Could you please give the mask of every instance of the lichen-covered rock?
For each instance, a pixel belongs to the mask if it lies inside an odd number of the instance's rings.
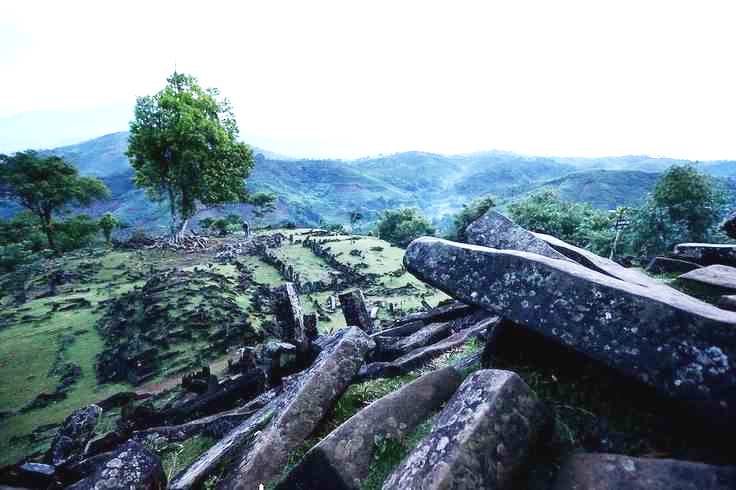
[[[78,466],[89,472],[85,477],[67,488],[74,490],[127,489],[144,490],[162,490],[166,488],[166,477],[160,459],[152,452],[136,441],[129,441],[124,445],[112,452],[96,456],[90,460],[88,464],[83,463]]]
[[[731,212],[725,219],[722,225],[722,230],[731,238],[736,239],[736,211]]]
[[[311,367],[301,374],[284,380],[285,394],[274,411],[274,418],[243,452],[238,462],[222,482],[218,488],[239,489],[255,489],[279,476],[291,452],[302,444],[332,407],[334,403],[349,384],[363,362],[368,351],[374,347],[374,343],[366,333],[356,327],[351,327],[338,333],[338,338],[324,349]]]
[[[575,262],[590,269],[617,279],[639,285],[649,287],[667,287],[639,270],[626,268],[615,262],[606,258],[597,255],[587,250],[577,247],[555,237],[549,235],[538,233],[533,234],[543,240],[556,250]]]
[[[635,458],[620,455],[587,453],[573,455],[564,463],[558,475],[555,490],[727,490],[736,488],[736,467],[718,466],[669,459]]]
[[[49,450],[46,455],[46,461],[51,464],[58,466],[63,464],[81,459],[87,444],[93,437],[100,416],[102,412],[102,408],[94,404],[78,409],[66,418],[53,441]]]
[[[407,269],[422,280],[461,300],[495,312],[529,329],[656,388],[664,395],[684,402],[703,415],[708,422],[729,425],[736,414],[736,315],[667,288],[647,287],[614,279],[574,263],[549,259],[540,255],[460,244],[433,238],[422,238],[410,243],[404,258]]]
[[[490,210],[467,227],[465,232],[470,244],[479,245],[502,250],[516,250],[539,254],[553,259],[568,260],[563,254],[557,251],[543,240],[539,238],[532,233],[515,223],[505,216],[494,210]]]
[[[720,244],[694,243],[683,243],[675,246],[673,254],[676,258],[680,258],[694,262],[704,266],[713,265],[726,265],[736,267],[736,245]]]
[[[733,290],[736,291],[736,267],[732,267],[721,265],[712,265],[694,270],[679,276],[678,280],[693,282],[703,285],[723,289]]]
[[[312,448],[276,489],[282,490],[293,489],[359,489],[361,481],[367,476],[377,443],[386,439],[399,439],[406,436],[423,420],[450,398],[462,381],[461,375],[454,368],[448,367],[427,374],[376,401],[356,414],[331,433],[316,446]]]
[[[445,407],[434,424],[432,430],[391,474],[384,484],[383,490],[417,490],[504,489],[508,488],[517,472],[522,469],[527,459],[530,447],[534,444],[548,419],[546,410],[536,396],[517,374],[508,371],[494,370],[482,370],[474,373],[466,379]]]

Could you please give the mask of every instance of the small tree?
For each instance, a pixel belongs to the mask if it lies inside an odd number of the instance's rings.
[[[99,179],[88,177],[80,177],[76,168],[62,158],[55,156],[43,156],[34,151],[18,152],[12,156],[0,155],[0,182],[8,197],[38,217],[43,231],[46,236],[49,248],[59,254],[60,249],[55,242],[55,227],[54,216],[65,211],[70,206],[86,206],[99,199],[109,198],[110,193],[107,187]]]
[[[168,200],[171,214],[171,233],[177,240],[183,238],[189,219],[196,213],[198,205],[210,206],[236,202],[249,202],[244,182],[255,163],[251,148],[237,141],[238,131],[236,121],[228,101],[218,99],[220,93],[215,89],[202,89],[193,76],[175,73],[167,81],[166,87],[155,95],[137,98],[134,119],[130,125],[129,145],[127,154],[135,171],[135,184],[146,189],[150,197],[159,201]]]
[[[423,217],[418,209],[412,208],[399,208],[401,209],[387,210],[382,214],[377,224],[377,230],[379,237],[395,245],[402,247],[408,246],[411,241],[422,236],[430,235],[434,235],[436,231],[434,227]]]
[[[464,205],[462,210],[456,214],[453,220],[453,230],[447,238],[461,242],[467,242],[467,237],[465,231],[468,226],[482,216],[489,210],[495,207],[496,203],[493,196],[485,196],[474,200],[469,204]]]
[[[672,223],[681,225],[686,229],[686,241],[703,241],[707,239],[710,233],[719,223],[724,213],[725,194],[711,177],[701,172],[692,164],[671,166],[658,181],[652,194],[651,206],[664,210]]]
[[[112,234],[112,231],[120,226],[120,222],[114,215],[110,213],[106,213],[98,222],[99,227],[103,234],[107,243],[110,243]]]

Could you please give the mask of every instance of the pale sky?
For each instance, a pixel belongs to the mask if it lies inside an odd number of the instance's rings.
[[[125,108],[132,110],[135,96],[156,93],[174,68],[197,76],[203,85],[218,87],[233,103],[244,141],[273,151],[298,156],[354,157],[409,150],[454,153],[499,149],[539,155],[592,156],[642,154],[698,159],[736,159],[736,1],[677,1],[444,1],[306,1],[218,2],[3,0],[0,6],[0,119],[30,112],[94,113],[110,106],[111,122],[100,116],[100,134],[127,127]]]

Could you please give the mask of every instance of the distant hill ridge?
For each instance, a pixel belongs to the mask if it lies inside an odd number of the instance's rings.
[[[278,197],[277,210],[268,218],[270,222],[291,221],[304,225],[316,225],[321,220],[329,222],[347,222],[349,211],[360,209],[369,222],[385,209],[401,206],[417,206],[442,227],[449,222],[449,216],[475,197],[493,194],[506,201],[513,200],[540,189],[555,189],[566,199],[585,202],[602,209],[611,209],[617,206],[640,204],[656,182],[657,174],[672,165],[686,163],[686,160],[632,156],[594,158],[538,157],[499,151],[492,151],[460,155],[445,155],[414,151],[349,160],[289,158],[255,148],[257,164],[247,184],[251,190],[274,192]],[[165,210],[149,202],[132,183],[132,170],[125,155],[128,132],[118,132],[80,143],[45,151],[65,157],[77,165],[81,173],[103,178],[113,190],[114,200],[93,211],[111,211],[134,225],[164,226]],[[699,163],[700,169],[717,177],[736,180],[736,161],[711,161]],[[224,211],[248,213],[247,206],[227,206]],[[212,215],[223,211],[209,210],[202,215]]]

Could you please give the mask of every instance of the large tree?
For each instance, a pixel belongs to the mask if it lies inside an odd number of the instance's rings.
[[[0,155],[0,186],[7,197],[31,212],[39,218],[42,229],[46,236],[49,248],[58,254],[60,250],[55,241],[54,216],[65,211],[71,206],[86,206],[99,199],[109,198],[110,194],[109,189],[99,179],[88,177],[81,177],[74,166],[59,156],[44,156],[32,150],[11,155]]]
[[[135,185],[145,188],[150,198],[169,202],[171,217],[171,233],[178,238],[183,237],[188,221],[197,211],[199,205],[205,207],[238,202],[248,202],[254,197],[247,193],[244,183],[254,164],[253,153],[249,146],[237,141],[238,129],[229,101],[220,98],[217,89],[203,89],[192,76],[176,73],[168,78],[165,88],[153,96],[137,98],[134,119],[130,125],[129,145],[127,154],[135,171]]]

